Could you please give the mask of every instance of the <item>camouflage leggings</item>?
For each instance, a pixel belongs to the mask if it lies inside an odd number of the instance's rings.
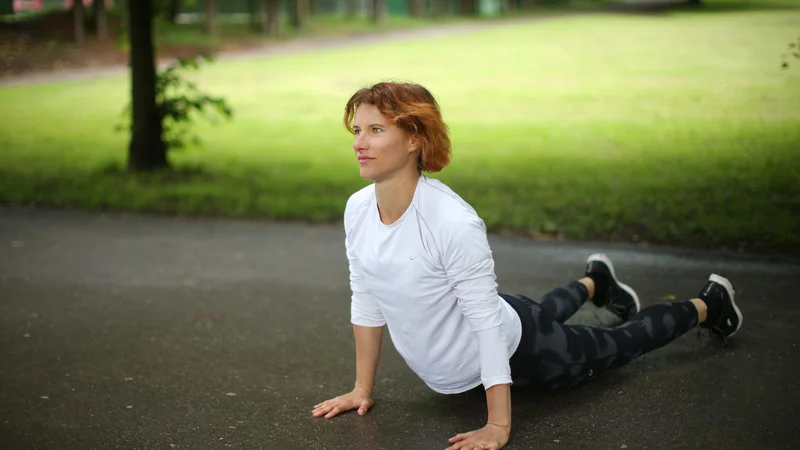
[[[520,343],[510,362],[514,386],[530,385],[537,388],[550,390],[571,387],[592,380],[606,370],[620,367],[644,354],[668,344],[696,326],[698,322],[697,309],[688,301],[654,305],[644,308],[626,323],[611,329],[584,326],[564,325],[565,321],[577,311],[588,297],[588,289],[576,281],[550,291],[538,302],[516,294],[500,294],[520,315],[523,333]]]

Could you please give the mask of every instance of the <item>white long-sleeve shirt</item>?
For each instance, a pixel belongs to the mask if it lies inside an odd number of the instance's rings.
[[[521,336],[521,327],[518,315],[498,294],[493,259],[484,224],[473,208],[442,182],[422,176],[419,180],[411,205],[397,221],[389,225],[381,223],[373,184],[353,194],[347,202],[344,220],[351,289],[351,323],[371,327],[387,326],[394,346],[411,369],[434,391],[446,394],[465,392],[481,384],[487,389],[493,385],[511,383],[509,359],[518,346]]]

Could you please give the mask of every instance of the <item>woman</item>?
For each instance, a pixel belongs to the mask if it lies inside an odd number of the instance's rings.
[[[347,202],[344,218],[352,294],[351,315],[356,347],[356,379],[353,391],[314,406],[312,416],[330,418],[354,408],[363,416],[370,408],[384,325],[388,327],[394,346],[412,370],[434,391],[445,394],[461,393],[483,385],[487,397],[488,419],[484,428],[451,437],[449,450],[500,449],[507,443],[511,429],[510,384],[529,385],[545,389],[568,388],[590,380],[606,370],[622,366],[637,357],[669,343],[699,325],[724,338],[732,336],[742,325],[742,315],[734,301],[734,288],[727,279],[712,274],[696,299],[652,306],[641,310],[635,290],[617,280],[612,262],[601,253],[588,257],[585,276],[552,291],[537,303],[521,295],[498,293],[492,255],[483,221],[467,203],[440,181],[423,176],[422,172],[438,172],[450,162],[450,141],[435,98],[423,87],[412,83],[382,83],[357,91],[345,106],[345,127],[355,135],[354,148],[362,178],[375,182],[352,195]],[[610,308],[623,317],[626,323],[612,330],[563,324],[587,300]]]

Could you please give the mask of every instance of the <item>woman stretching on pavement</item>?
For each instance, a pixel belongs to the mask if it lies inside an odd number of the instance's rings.
[[[474,209],[442,182],[427,177],[421,172],[438,172],[450,162],[450,141],[436,100],[423,86],[407,83],[382,83],[357,91],[347,103],[344,120],[347,129],[354,134],[354,148],[362,178],[374,182],[351,196],[347,202],[344,223],[352,293],[351,314],[356,350],[356,379],[353,391],[314,406],[312,415],[329,418],[354,408],[363,416],[373,404],[372,395],[385,324],[395,347],[408,365],[432,390],[444,394],[462,393],[483,384],[487,397],[488,419],[484,428],[452,436],[448,450],[498,450],[507,444],[512,427],[510,384],[514,383],[544,389],[568,388],[592,380],[605,371],[625,365],[640,356],[668,344],[696,326],[703,327],[724,338],[732,337],[742,325],[742,315],[734,301],[734,288],[728,280],[712,273],[695,299],[641,308],[635,291],[617,279],[612,262],[602,254],[589,255],[584,276],[551,291],[537,302],[520,295],[498,292],[492,254],[483,222]],[[620,315],[626,323],[611,329],[563,324],[587,299]]]

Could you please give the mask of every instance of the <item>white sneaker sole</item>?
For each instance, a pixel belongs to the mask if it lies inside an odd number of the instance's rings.
[[[743,320],[743,316],[740,310],[736,304],[734,299],[735,295],[734,289],[730,281],[723,277],[716,274],[712,274],[708,280],[719,284],[723,286],[727,291],[732,304],[736,314],[738,318],[738,322],[737,326],[733,332],[726,337],[731,337],[736,334],[741,327]]]
[[[608,266],[610,270],[615,283],[622,289],[630,295],[632,296],[636,305],[636,314],[641,310],[641,306],[639,298],[635,291],[629,286],[619,281],[616,276],[615,271],[614,265],[611,261],[605,254],[598,253],[590,255],[587,259],[587,263],[594,261],[598,261],[603,263]]]

